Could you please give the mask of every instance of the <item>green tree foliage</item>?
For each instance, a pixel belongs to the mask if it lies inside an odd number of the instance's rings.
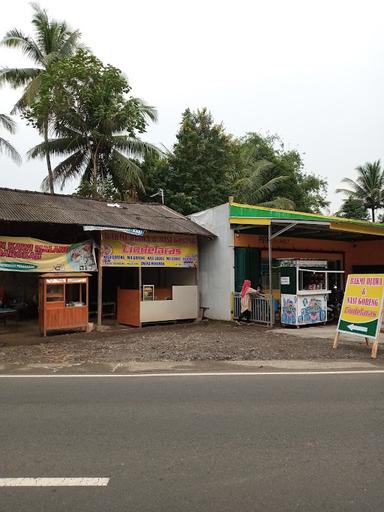
[[[205,109],[192,113],[188,108],[183,114],[181,126],[172,152],[159,156],[149,156],[141,165],[146,181],[148,195],[155,193],[161,188],[165,190],[165,201],[167,205],[186,214],[215,206],[227,201],[229,195],[234,195],[239,202],[243,202],[279,208],[318,212],[328,204],[326,200],[326,182],[317,176],[305,172],[301,155],[296,151],[287,151],[278,136],[263,136],[254,132],[239,140],[227,134],[221,124],[215,124],[210,113]]]
[[[236,144],[232,137],[226,133],[222,124],[216,124],[208,110],[204,109],[193,112],[188,109],[183,113],[181,123],[173,150],[164,157],[151,157],[144,162],[142,168],[147,177],[148,187],[148,195],[157,192],[160,187],[165,191],[165,201],[167,205],[182,213],[187,214],[215,206],[227,201],[230,186],[228,178],[230,169],[233,165],[236,151]]]
[[[369,216],[366,208],[361,200],[357,198],[351,197],[346,198],[343,203],[340,209],[337,213],[337,217],[338,216],[350,219],[365,220],[369,220]]]
[[[14,160],[17,164],[21,164],[21,157],[17,151],[9,141],[1,137],[0,138],[0,154],[5,154]],[[0,126],[8,132],[14,134],[16,126],[14,121],[8,116],[4,114],[0,114]]]
[[[149,153],[158,151],[153,146],[140,140],[138,135],[144,132],[150,120],[156,121],[156,111],[137,98],[129,96],[131,88],[121,71],[110,65],[104,66],[101,61],[84,50],[79,50],[74,56],[60,61],[52,65],[42,78],[40,95],[30,104],[26,115],[33,122],[39,122],[49,111],[51,128],[56,137],[34,147],[28,152],[31,158],[43,157],[48,152],[56,156],[66,156],[53,170],[53,181],[63,187],[67,181],[73,178],[80,177],[82,181],[79,192],[96,197],[109,195],[110,186],[104,186],[109,182],[122,199],[128,196],[133,197],[143,188],[142,171],[132,158],[141,158]],[[46,179],[43,183],[46,189],[48,183]]]
[[[79,45],[80,34],[78,30],[72,31],[65,22],[49,19],[47,12],[33,2],[32,6],[33,12],[32,23],[35,32],[33,37],[28,36],[18,29],[12,29],[6,33],[1,43],[4,46],[21,50],[23,54],[33,61],[34,67],[26,68],[1,68],[0,73],[0,84],[7,83],[15,88],[24,87],[23,94],[14,107],[12,113],[21,112],[39,95],[42,77],[52,64],[71,55]],[[48,139],[48,112],[36,124],[46,143]],[[49,192],[54,193],[52,166],[48,151],[45,155],[48,172]]]
[[[263,136],[257,133],[248,133],[241,141],[240,161],[234,178],[235,196],[240,201],[256,204],[262,204],[266,206],[310,212],[319,212],[328,205],[326,198],[327,181],[304,171],[304,165],[301,154],[296,150],[286,150],[282,141],[277,135]]]
[[[255,204],[266,206],[293,209],[295,204],[287,198],[276,196],[276,192],[279,188],[289,177],[281,174],[272,161],[274,156],[272,151],[266,151],[261,154],[258,137],[255,133],[252,139],[248,136],[240,146],[239,156],[232,177],[232,187],[236,200],[240,202]]]
[[[356,168],[357,174],[356,180],[345,178],[341,182],[348,184],[350,188],[345,188],[337,189],[336,192],[343,193],[349,197],[359,200],[363,206],[371,211],[372,222],[375,222],[375,214],[376,210],[384,206],[384,171],[379,160],[372,163],[367,162],[367,163]]]

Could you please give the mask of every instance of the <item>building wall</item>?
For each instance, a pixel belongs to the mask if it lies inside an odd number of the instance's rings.
[[[384,266],[384,239],[382,240],[377,240],[367,241],[351,244],[351,248],[348,254],[348,260],[350,271],[351,273],[353,266],[358,265],[363,265]]]
[[[378,240],[351,242],[327,240],[304,239],[285,237],[277,237],[272,241],[273,255],[274,258],[310,258],[325,259],[329,261],[339,260],[343,261],[343,269],[347,275],[353,271],[353,266],[358,265],[384,265],[384,240]],[[267,257],[268,242],[266,237],[255,235],[237,233],[234,236],[234,243],[235,247],[257,247],[261,249],[263,257]]]
[[[348,265],[348,256],[352,248],[352,244],[348,242],[324,240],[304,239],[285,237],[281,236],[274,239],[272,243],[272,248],[273,258],[303,258],[324,259],[328,261],[342,261],[343,269]],[[236,233],[234,236],[234,243],[235,247],[256,247],[261,249],[262,258],[268,258],[268,244],[267,237],[249,234]]]
[[[225,204],[190,216],[192,220],[210,231],[218,237],[212,240],[204,239],[199,242],[199,274],[198,279],[200,290],[200,305],[209,308],[206,313],[206,317],[213,319],[226,320],[231,320],[232,293],[234,290],[234,257],[233,230],[231,230],[229,222],[229,205]]]
[[[199,272],[200,302],[201,306],[209,307],[206,316],[213,319],[231,320],[232,294],[234,290],[234,247],[255,247],[261,249],[262,258],[268,258],[268,246],[267,237],[251,234],[236,233],[230,228],[228,203],[190,216],[191,219],[209,230],[218,237],[214,240],[202,240],[199,247],[200,267]],[[384,265],[384,240],[349,242],[333,240],[304,239],[280,236],[273,240],[273,258],[305,258],[324,259],[328,261],[341,261],[346,276],[353,271],[353,265]]]

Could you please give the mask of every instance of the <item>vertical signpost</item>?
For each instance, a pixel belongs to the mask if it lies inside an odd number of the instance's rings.
[[[372,348],[371,357],[376,359],[383,312],[384,286],[384,274],[349,274],[347,284],[336,334],[334,341],[333,348],[337,348],[339,339],[341,333],[346,333],[365,338],[367,345],[369,339],[374,340]]]

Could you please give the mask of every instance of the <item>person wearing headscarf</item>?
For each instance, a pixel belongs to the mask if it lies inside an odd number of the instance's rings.
[[[259,285],[256,290],[251,287],[251,280],[244,280],[242,287],[241,294],[241,313],[238,319],[239,324],[244,318],[247,323],[251,322],[250,321],[251,314],[252,308],[252,294],[257,295],[261,295],[261,288]]]

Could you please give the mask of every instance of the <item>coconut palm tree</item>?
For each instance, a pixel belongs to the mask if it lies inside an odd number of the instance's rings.
[[[0,138],[0,154],[4,153],[11,157],[17,164],[21,164],[21,158],[19,154],[9,141],[1,137]],[[0,124],[4,129],[13,134],[16,126],[14,121],[8,116],[4,114],[0,114]]]
[[[73,116],[68,124],[61,122],[55,126],[55,132],[58,136],[36,146],[27,153],[30,158],[42,158],[48,150],[53,156],[66,157],[53,169],[52,176],[53,182],[59,184],[63,188],[67,181],[80,177],[82,184],[87,183],[96,191],[98,184],[109,181],[120,193],[121,197],[135,197],[139,191],[144,190],[142,171],[133,159],[143,159],[147,153],[158,152],[156,147],[135,137],[124,134],[124,128],[119,117],[105,119],[105,124],[97,120],[97,125],[93,125],[89,116],[86,128],[81,117]],[[135,99],[140,105],[143,116],[153,121],[157,121],[157,114],[155,110],[139,100]],[[47,177],[42,184],[43,189],[49,186]]]
[[[276,195],[280,185],[285,183],[289,180],[289,176],[284,175],[281,171],[281,169],[277,169],[276,164],[268,160],[260,159],[257,143],[243,145],[240,154],[240,161],[239,166],[236,172],[237,177],[234,181],[235,196],[241,202],[256,204],[262,206],[287,209],[294,209],[295,206],[293,202],[287,198]]]
[[[36,3],[32,3],[33,14],[32,23],[35,31],[34,38],[26,35],[21,31],[15,28],[7,32],[1,42],[3,46],[19,49],[33,61],[34,67],[26,68],[1,68],[0,73],[0,84],[7,83],[14,88],[24,87],[23,94],[13,108],[12,113],[22,112],[31,101],[38,95],[41,77],[42,73],[52,64],[73,54],[79,46],[80,32],[71,30],[65,22],[49,19],[47,12]],[[54,186],[51,161],[49,151],[45,155],[48,171],[49,191],[54,194]],[[46,142],[48,141],[49,131],[48,114],[41,126],[38,127]]]
[[[384,171],[379,160],[372,163],[367,162],[363,165],[356,168],[357,174],[357,179],[344,178],[341,182],[348,184],[351,188],[341,188],[336,190],[337,193],[343,193],[360,201],[363,206],[371,211],[372,222],[375,222],[375,214],[376,210],[384,206]]]

